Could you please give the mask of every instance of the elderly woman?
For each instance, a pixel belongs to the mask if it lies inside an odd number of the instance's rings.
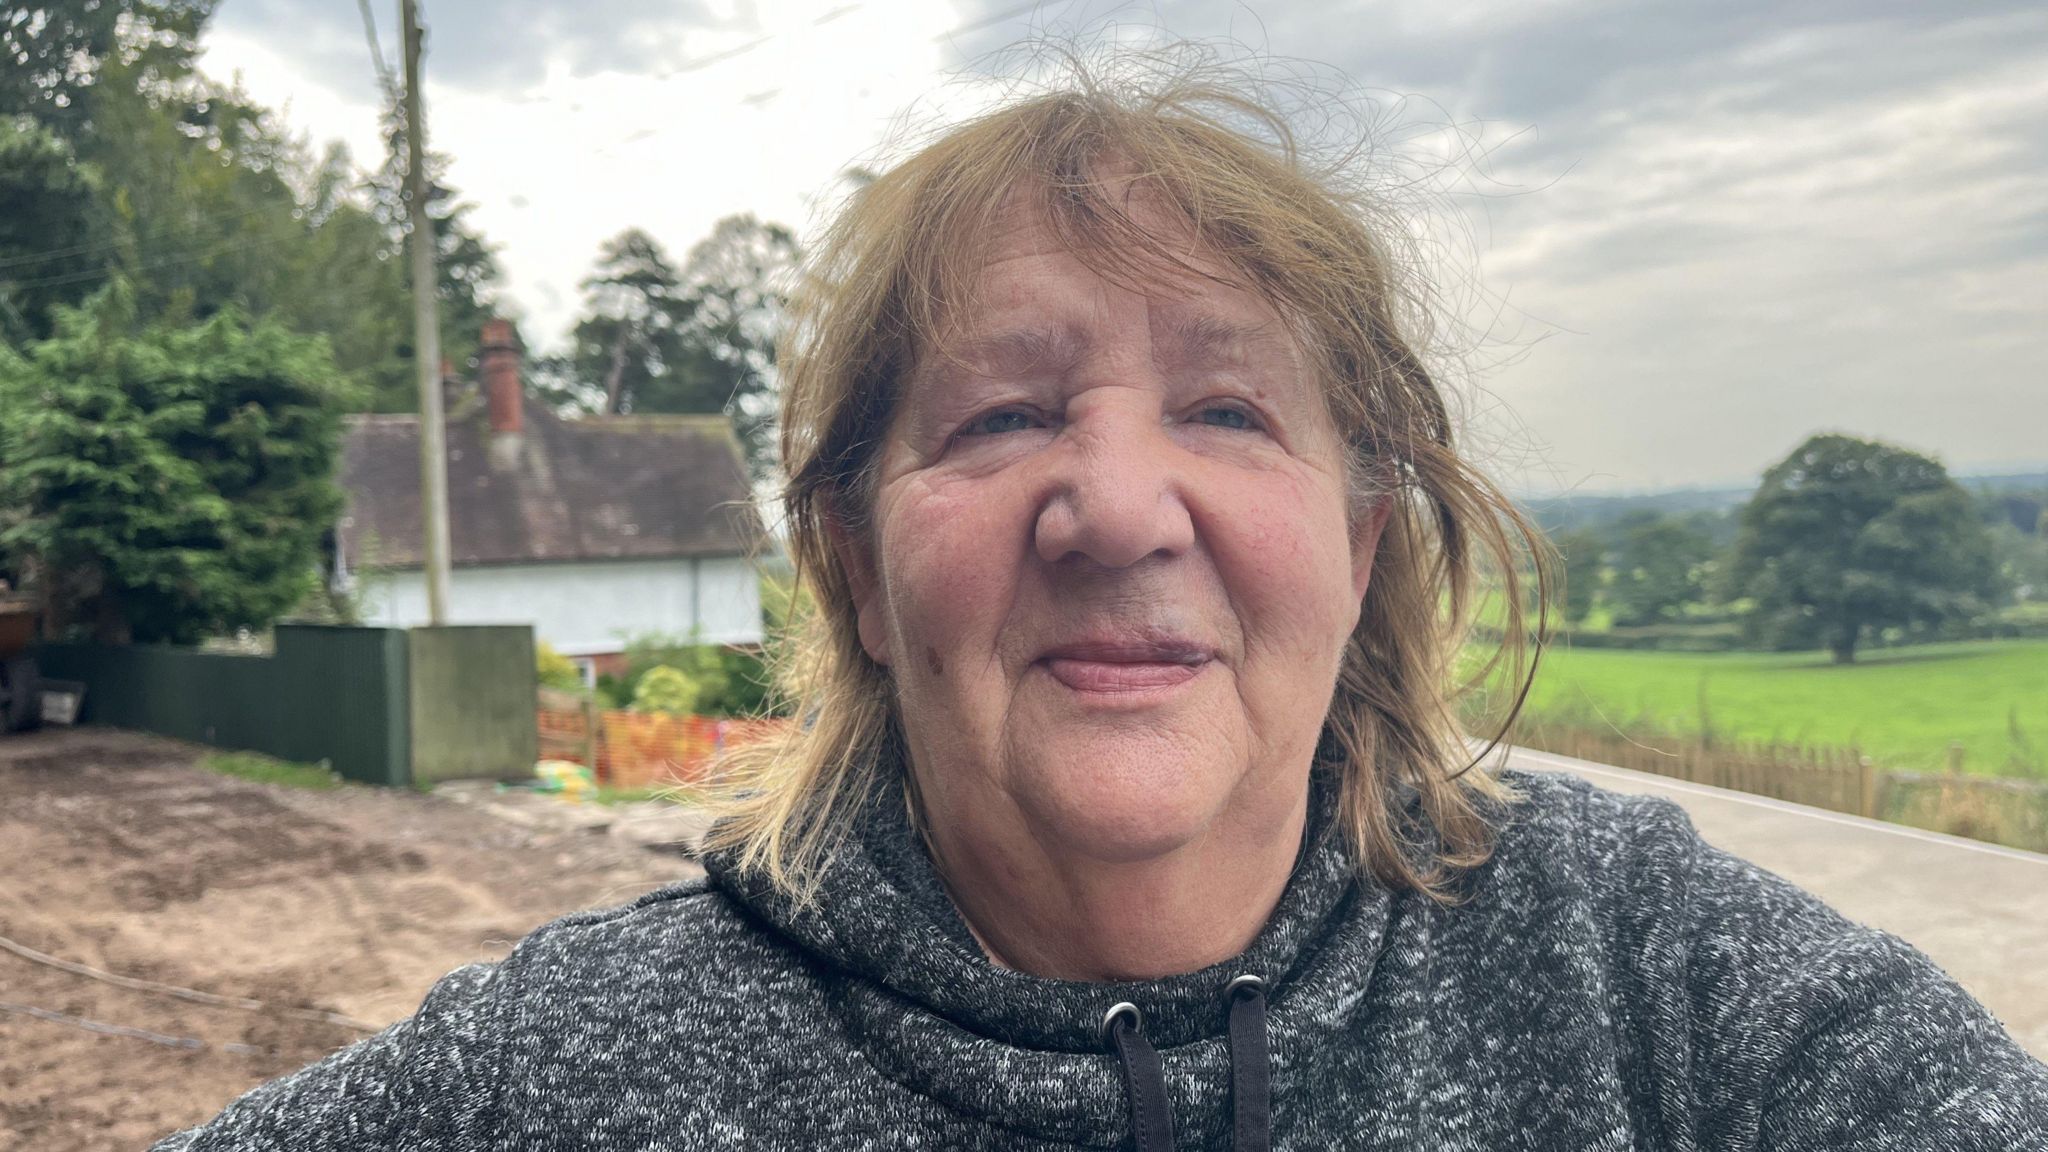
[[[784,366],[790,542],[816,600],[790,674],[801,723],[739,756],[705,880],[544,926],[501,963],[451,973],[407,1022],[244,1098],[165,1149],[1116,1148],[1719,1149],[2048,1147],[2048,1074],[1925,957],[1702,842],[1674,807],[1549,776],[1490,775],[1473,767],[1446,688],[1479,564],[1505,576],[1505,635],[1523,633],[1515,558],[1526,529],[1454,449],[1442,395],[1418,356],[1375,214],[1296,159],[1277,120],[1225,92],[1173,83],[1136,97],[1087,89],[1018,101],[946,134],[857,194],[820,248]]]

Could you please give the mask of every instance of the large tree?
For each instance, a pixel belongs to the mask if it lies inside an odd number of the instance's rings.
[[[1605,550],[1598,535],[1584,528],[1558,534],[1552,541],[1562,561],[1561,572],[1563,580],[1562,599],[1565,622],[1569,625],[1581,623],[1589,616],[1596,604],[1599,595]]]
[[[107,173],[104,158],[136,151],[134,115],[138,108],[169,122],[205,119],[204,83],[194,70],[199,35],[214,6],[212,1],[70,0],[0,5],[0,339],[17,343],[50,335],[54,307],[77,304],[102,287],[115,268],[157,258],[137,241],[157,238],[124,226],[123,215],[140,209],[166,233],[177,219],[157,220],[126,184],[127,172]],[[183,125],[189,134],[178,138],[179,152],[202,146],[203,126]]]
[[[11,123],[0,118],[0,343],[16,343],[50,336],[53,308],[78,302],[95,289],[104,261],[108,221],[99,201],[98,180],[79,165],[73,146],[55,134],[26,120]]]
[[[1615,621],[1625,625],[1647,625],[1677,617],[1685,604],[1705,599],[1715,550],[1711,536],[1688,520],[1652,511],[1628,512],[1613,528],[1614,575],[1608,595],[1614,607]]]
[[[683,277],[693,308],[685,329],[697,358],[696,371],[710,382],[710,391],[723,397],[723,409],[730,415],[756,479],[765,478],[774,469],[777,392],[775,353],[782,329],[789,282],[801,255],[792,232],[782,225],[759,221],[749,213],[718,220],[710,235],[692,248]]]
[[[582,282],[586,313],[573,330],[570,363],[585,392],[585,404],[608,416],[642,411],[716,412],[723,400],[683,370],[690,357],[681,330],[693,307],[684,297],[679,276],[662,244],[641,229],[629,229],[602,244],[594,270]]]
[[[80,0],[0,7],[0,46],[11,57],[0,70],[0,339],[17,344],[51,335],[56,307],[78,304],[118,276],[130,286],[139,320],[192,323],[229,308],[329,340],[339,370],[362,387],[363,404],[382,410],[408,410],[416,404],[402,159],[390,159],[367,178],[338,145],[317,154],[268,110],[193,69],[212,0]],[[495,257],[446,179],[447,157],[430,153],[430,213],[437,217],[443,350],[459,366],[473,352],[497,272]],[[386,130],[395,158],[406,152],[395,95],[387,100]]]
[[[0,120],[28,119],[75,143],[94,134],[102,95],[139,87],[162,93],[192,75],[202,29],[216,5],[216,0],[32,0],[0,5]]]
[[[658,412],[727,414],[733,421],[752,468],[760,476],[770,467],[775,400],[774,347],[782,321],[786,279],[799,254],[789,229],[738,214],[719,221],[678,271],[660,242],[634,228],[604,243],[592,274],[583,281],[586,303],[565,362],[543,366],[559,392],[589,409],[610,414]]]
[[[118,276],[129,285],[138,319],[179,323],[202,320],[224,308],[275,319],[298,332],[328,337],[340,370],[394,407],[412,402],[411,329],[402,228],[380,213],[374,180],[366,180],[338,144],[317,157],[273,113],[189,68],[206,5],[141,5],[127,2],[64,6],[69,15],[12,24],[18,35],[73,45],[76,77],[62,84],[40,80],[12,118],[0,118],[0,339],[17,344],[50,336],[56,307],[77,304]],[[449,237],[468,258],[455,261],[450,274],[476,281],[490,264],[473,258],[482,241],[459,223]],[[149,45],[100,52],[90,29],[118,16],[122,37],[149,30]],[[174,26],[137,16],[144,8],[182,13]],[[65,115],[81,101],[91,102],[89,119]],[[455,324],[475,327],[474,316],[456,314]],[[474,289],[451,294],[474,303]]]
[[[1936,460],[1899,447],[1829,433],[1812,437],[1766,473],[1758,491],[1742,511],[1732,574],[1733,587],[1756,601],[1751,623],[1758,636],[1781,648],[1825,646],[1838,663],[1850,663],[1862,640],[1875,629],[1935,626],[1984,611],[1998,592],[1990,536],[1974,502]]]
[[[38,572],[59,622],[86,625],[102,641],[194,642],[206,636],[268,625],[300,600],[315,579],[320,539],[340,512],[341,496],[333,480],[342,416],[350,399],[323,340],[296,335],[275,322],[251,322],[231,308],[197,324],[137,323],[133,292],[118,282],[86,309],[60,311],[57,334],[18,353],[0,347],[0,544],[18,568]]]

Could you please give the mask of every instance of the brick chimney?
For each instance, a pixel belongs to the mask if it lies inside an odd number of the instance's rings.
[[[493,467],[499,470],[510,470],[518,465],[523,431],[523,389],[521,377],[521,351],[509,320],[493,318],[484,324],[481,335],[480,373],[487,400],[490,429],[490,456]]]

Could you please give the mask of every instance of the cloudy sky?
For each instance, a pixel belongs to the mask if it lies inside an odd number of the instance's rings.
[[[1014,58],[1000,50],[1033,34],[1146,44],[1163,35],[1231,42],[1274,77],[1310,76],[1312,92],[1355,86],[1349,118],[1310,113],[1310,128],[1335,142],[1363,117],[1376,129],[1375,176],[1396,183],[1455,323],[1444,330],[1474,440],[1500,476],[1520,491],[1605,491],[1748,482],[1808,434],[1825,428],[1895,440],[1974,473],[2048,465],[2048,9],[2034,0],[1932,4],[1891,0],[1684,0],[1656,5],[1605,0],[1045,0],[427,0],[430,140],[455,156],[451,179],[477,207],[474,219],[501,249],[507,306],[543,346],[563,339],[598,243],[629,225],[647,228],[679,256],[722,215],[746,210],[808,230],[831,205],[846,166],[870,161],[901,126],[940,123],[987,99]],[[241,82],[315,140],[342,139],[366,165],[377,158],[375,75],[357,6],[340,0],[224,0],[208,38],[207,70]],[[371,0],[387,58],[397,67],[394,1]]]

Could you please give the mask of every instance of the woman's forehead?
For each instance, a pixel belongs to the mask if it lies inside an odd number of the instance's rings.
[[[1008,358],[1026,352],[1040,358],[1070,350],[1089,339],[1091,313],[1111,291],[1143,296],[1153,337],[1167,351],[1205,360],[1298,353],[1297,336],[1274,303],[1248,286],[1247,278],[1220,256],[1186,221],[1138,198],[1131,205],[1131,214],[1150,242],[1104,246],[1054,229],[1037,200],[1009,196],[974,261],[968,292],[955,299],[931,345],[952,359]]]

